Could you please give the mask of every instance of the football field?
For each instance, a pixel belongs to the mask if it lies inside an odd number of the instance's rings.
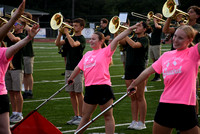
[[[33,98],[24,100],[23,115],[24,117],[52,95],[62,87],[65,85],[64,76],[61,75],[65,70],[64,60],[58,52],[58,48],[52,43],[42,43],[34,42],[34,54],[35,52],[34,73],[33,75],[34,79],[33,94]],[[151,75],[148,80],[147,87],[148,91],[144,93],[146,98],[147,104],[147,108],[146,123],[147,129],[141,131],[137,130],[131,130],[127,129],[128,125],[132,122],[131,111],[130,99],[131,98],[127,97],[117,104],[114,108],[113,113],[115,120],[116,127],[115,128],[115,133],[119,134],[151,134],[152,132],[153,121],[157,106],[158,105],[160,96],[163,90],[163,81],[159,82],[150,82],[154,75]],[[74,133],[74,132],[77,127],[76,125],[67,125],[66,122],[71,119],[74,115],[70,101],[69,94],[63,90],[52,99],[40,108],[38,112],[59,129],[63,133],[70,134]],[[121,78],[124,72],[123,65],[120,60],[120,53],[118,47],[113,56],[113,64],[110,68],[110,72],[112,84],[112,86],[116,99],[118,99],[126,93],[125,81]],[[101,133],[105,133],[104,124],[104,120],[103,116],[102,116],[89,126],[89,127],[85,132],[85,134],[93,133],[97,134]],[[166,45],[162,45],[162,52],[170,50],[171,45],[164,44]],[[100,113],[99,106],[94,113],[92,118],[93,118]],[[89,50],[91,50],[90,46],[87,43],[84,53]],[[149,65],[152,65],[152,60],[149,60]],[[175,129],[172,134],[176,134]]]

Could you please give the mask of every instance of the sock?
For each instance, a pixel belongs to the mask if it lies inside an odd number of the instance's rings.
[[[22,112],[18,112],[16,113],[20,116],[22,116]]]
[[[15,115],[19,112],[12,112],[13,115]]]

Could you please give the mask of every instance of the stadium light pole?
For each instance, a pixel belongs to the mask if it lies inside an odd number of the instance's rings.
[[[72,19],[74,19],[74,1],[76,0],[72,0]]]

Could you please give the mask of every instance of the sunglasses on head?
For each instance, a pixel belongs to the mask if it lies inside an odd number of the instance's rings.
[[[14,26],[20,25],[21,26],[23,25],[17,22],[15,22]]]

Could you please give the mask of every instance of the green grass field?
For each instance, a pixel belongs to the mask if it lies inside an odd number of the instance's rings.
[[[64,76],[60,76],[65,70],[64,60],[58,52],[58,48],[52,43],[39,43],[35,42],[34,45],[35,58],[34,69],[34,89],[33,91],[34,95],[34,99],[28,99],[24,101],[23,113],[24,117],[42,103],[43,101],[51,96],[65,84],[64,80]],[[147,129],[142,131],[132,130],[128,130],[127,128],[130,123],[132,119],[131,114],[130,98],[128,96],[114,107],[114,116],[116,125],[115,129],[115,133],[132,134],[152,134],[153,119],[159,100],[161,94],[163,89],[163,81],[159,82],[153,82],[149,81],[153,78],[153,74],[149,79],[147,84],[148,92],[145,92],[146,99],[147,103],[147,108],[146,123]],[[51,100],[39,109],[38,112],[57,127],[59,128],[62,133],[67,133],[72,134],[77,127],[76,125],[67,125],[66,122],[71,119],[74,115],[70,101],[69,94],[63,90]],[[113,56],[113,60],[114,64],[110,67],[110,71],[113,89],[115,94],[116,100],[125,94],[126,90],[125,81],[121,79],[124,72],[123,70],[123,66],[120,60],[120,56],[119,49],[117,49]],[[85,134],[92,133],[105,133],[104,126],[104,120],[103,116],[97,120],[89,126],[88,130],[85,131]],[[170,50],[170,45],[162,45],[162,52]],[[100,113],[99,106],[93,115],[93,118]],[[84,52],[91,50],[88,43]],[[149,65],[151,65],[153,61],[149,60]],[[177,133],[173,130],[173,134]]]

